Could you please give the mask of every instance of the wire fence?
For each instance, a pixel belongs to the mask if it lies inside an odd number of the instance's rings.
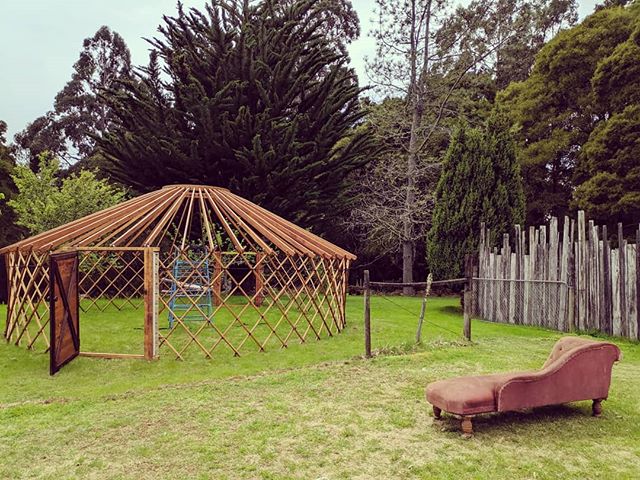
[[[486,278],[473,278],[471,283],[470,312],[473,317],[494,322],[544,327],[567,332],[571,328],[569,319],[571,314],[570,288],[567,283],[559,281]]]
[[[426,282],[395,283],[391,282],[370,282],[369,270],[364,270],[363,286],[352,286],[351,289],[362,290],[364,298],[364,319],[365,357],[372,357],[371,334],[371,298],[374,297],[392,305],[396,309],[415,316],[416,322],[415,342],[419,344],[422,340],[422,328],[434,327],[440,331],[459,337],[463,336],[470,341],[470,318],[468,309],[464,309],[463,319],[464,323],[463,329],[457,331],[449,325],[445,326],[438,322],[434,322],[426,313],[426,305],[432,286],[448,286],[466,283],[468,279],[462,278],[433,282],[430,274]],[[421,308],[415,311],[395,299],[393,293],[406,287],[415,288],[424,288]]]

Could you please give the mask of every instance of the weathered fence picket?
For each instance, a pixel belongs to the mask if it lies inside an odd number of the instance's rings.
[[[612,243],[606,226],[598,227],[592,220],[587,222],[583,211],[578,211],[577,221],[564,216],[561,229],[557,218],[551,218],[548,226],[523,228],[516,224],[513,240],[509,234],[503,234],[500,248],[494,247],[492,234],[482,225],[477,263],[477,277],[473,279],[472,300],[475,316],[498,322],[541,326],[567,332],[573,328],[583,331],[593,331],[640,340],[640,225],[636,232],[634,245],[624,238],[622,224],[615,231],[616,237]]]

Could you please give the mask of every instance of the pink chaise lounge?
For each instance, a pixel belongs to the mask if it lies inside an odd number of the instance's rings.
[[[541,370],[535,371],[452,378],[431,383],[426,388],[426,399],[432,405],[435,418],[440,419],[442,410],[461,417],[461,427],[464,434],[469,435],[473,434],[472,417],[479,414],[519,410],[543,406],[560,404],[584,400],[593,400],[592,411],[594,416],[601,415],[601,401],[608,397],[613,363],[621,359],[621,353],[618,347],[612,343],[597,341],[576,337],[564,337],[557,341]]]

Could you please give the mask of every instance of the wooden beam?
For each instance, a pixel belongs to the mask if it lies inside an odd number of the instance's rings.
[[[256,253],[256,266],[254,271],[255,279],[255,289],[254,302],[257,307],[259,307],[262,305],[264,298],[263,294],[264,282],[264,254],[260,253]]]
[[[130,354],[110,353],[88,352],[80,352],[79,356],[85,357],[107,359],[145,359],[145,355],[139,354]]]
[[[150,248],[145,248],[144,251],[144,344],[144,356],[146,360],[152,360],[157,358],[157,333],[158,329],[157,320],[157,266],[156,262],[157,252]]]

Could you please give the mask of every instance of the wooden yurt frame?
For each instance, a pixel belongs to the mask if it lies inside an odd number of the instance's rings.
[[[80,289],[91,298],[101,297],[108,303],[142,297],[145,323],[144,355],[129,356],[153,359],[164,349],[182,360],[188,351],[196,348],[208,358],[218,349],[225,349],[238,356],[251,345],[260,352],[275,344],[286,348],[292,341],[301,343],[340,332],[346,326],[345,305],[349,269],[354,255],[223,188],[197,185],[170,185],[0,249],[6,260],[9,296],[4,337],[9,342],[37,350],[49,350],[49,268],[55,252],[78,252],[82,275],[94,275]],[[200,314],[203,320],[195,327],[181,319],[187,316],[171,311],[177,321],[169,331],[160,332],[157,315],[166,314],[172,303],[163,285],[169,281],[178,293],[184,293],[202,270],[203,258],[207,261],[207,286],[213,297],[212,313],[203,312],[197,300],[187,297],[185,311]],[[172,266],[176,259],[193,266],[193,280],[181,283],[173,277]],[[214,320],[224,310],[231,323],[223,328]],[[239,280],[229,273],[238,264],[247,273]],[[205,253],[198,257],[193,256],[195,241]],[[257,321],[247,325],[243,318],[252,315]],[[230,285],[223,291],[223,280]],[[120,357],[128,355],[97,354]],[[89,301],[89,305],[97,306],[96,301]]]

